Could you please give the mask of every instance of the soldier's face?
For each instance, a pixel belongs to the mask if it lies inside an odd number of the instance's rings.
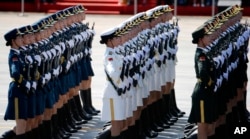
[[[211,44],[212,40],[211,41],[211,36],[210,35],[206,35],[202,38],[202,42],[204,46],[207,46]]]
[[[17,36],[15,40],[14,38],[14,43],[18,46],[23,46],[23,38],[21,36]]]
[[[38,32],[34,34],[36,41],[40,41],[41,39],[41,37],[40,32]]]
[[[113,44],[110,38],[109,40],[108,38],[107,42],[107,46],[111,48],[114,48]]]
[[[41,30],[41,39],[42,39],[46,38],[46,34],[45,36],[46,32],[44,29],[42,32]]]
[[[30,39],[31,43],[35,43],[35,37],[33,33],[30,35]]]
[[[28,34],[23,36],[23,41],[25,45],[31,44],[30,43],[30,35]]]
[[[55,28],[55,29],[59,30],[60,28],[60,22],[56,22],[54,26]]]
[[[114,47],[116,47],[118,45],[119,41],[119,37],[115,37],[111,40]]]
[[[85,20],[85,13],[83,13],[85,12],[81,13],[82,20]]]

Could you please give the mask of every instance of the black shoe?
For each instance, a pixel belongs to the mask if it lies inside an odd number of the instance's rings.
[[[98,134],[95,138],[96,139],[110,139],[111,137],[111,133],[110,128],[108,128],[99,133]]]
[[[13,130],[9,130],[5,132],[2,134],[2,137],[5,139],[11,139],[15,137],[16,135],[14,131]]]
[[[88,113],[82,108],[82,113],[81,111],[80,115],[84,120],[92,120],[92,115]]]
[[[176,122],[172,121],[166,117],[165,117],[162,121],[166,124],[170,126],[173,125],[174,125],[174,123]]]
[[[58,134],[53,134],[53,139],[61,139],[61,136]]]
[[[81,104],[80,98],[79,94],[78,96],[74,96],[74,101],[75,101],[78,112],[78,116],[82,119],[87,120],[91,120],[92,118],[92,116],[86,112],[83,108]]]
[[[27,138],[26,134],[22,134],[20,135],[16,135],[16,139],[27,139]]]
[[[82,128],[82,127],[78,125],[73,123],[73,120],[70,124],[70,128],[71,127],[74,129],[78,130]]]
[[[64,128],[60,128],[62,129],[59,129],[59,133],[62,134],[69,136],[73,135],[69,132],[67,132]]]
[[[157,125],[165,129],[170,128],[170,125],[169,124],[162,121],[161,121],[157,123]]]
[[[66,124],[64,127],[65,131],[69,132],[70,133],[74,133],[78,131],[70,126],[71,125]]]
[[[100,110],[95,109],[92,104],[91,90],[91,88],[89,88],[88,91],[88,96],[90,100],[89,101],[91,109],[96,113],[100,113]]]
[[[173,116],[169,114],[168,113],[165,117],[169,122],[174,124],[178,119],[178,118]]]
[[[158,133],[153,131],[153,130],[148,129],[144,131],[145,136],[146,136],[150,138],[156,138],[158,135]]]
[[[151,126],[151,127],[153,131],[158,132],[160,132],[164,130],[165,129],[161,127],[155,123]]]
[[[81,98],[83,105],[83,109],[89,114],[93,115],[97,115],[98,113],[92,110],[90,103],[90,99],[92,98],[89,98],[89,90],[88,89],[86,90],[81,90],[80,93]]]
[[[80,117],[74,116],[74,120],[73,120],[76,125],[80,125],[85,124],[88,122],[84,120],[79,118]]]
[[[59,135],[61,139],[69,139],[72,134],[64,134],[61,132],[59,132]]]

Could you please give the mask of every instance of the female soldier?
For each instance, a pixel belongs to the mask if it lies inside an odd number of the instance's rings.
[[[15,120],[16,122],[16,126],[13,131],[15,132],[16,136],[17,139],[26,139],[26,128],[28,113],[27,114],[28,108],[28,94],[30,87],[30,83],[28,82],[23,78],[24,62],[20,56],[20,54],[19,47],[23,46],[22,34],[16,29],[14,29],[4,35],[6,42],[7,40],[6,46],[11,46],[11,47],[8,59],[9,63],[10,76],[12,79],[12,81],[9,86],[8,95],[8,103],[6,111],[4,118],[6,120]]]
[[[206,139],[211,135],[214,133],[214,128],[215,114],[216,110],[214,109],[215,107],[215,101],[212,84],[213,83],[212,78],[212,72],[213,66],[210,59],[209,55],[209,51],[206,48],[212,41],[211,37],[210,32],[205,31],[205,27],[203,26],[199,28],[192,34],[193,38],[193,43],[198,45],[195,54],[195,69],[197,80],[192,96],[192,106],[188,122],[193,123],[197,123],[198,127],[198,139]]]

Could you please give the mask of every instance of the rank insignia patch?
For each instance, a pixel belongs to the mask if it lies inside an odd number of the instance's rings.
[[[17,57],[13,57],[12,60],[13,62],[18,61],[18,58]]]
[[[205,56],[201,56],[199,59],[199,61],[205,61],[206,59],[206,57]]]

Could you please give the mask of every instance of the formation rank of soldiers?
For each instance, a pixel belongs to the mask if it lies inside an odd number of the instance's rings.
[[[188,121],[192,123],[208,124],[208,128],[204,130],[204,127],[199,129],[199,124],[198,125],[198,138],[206,136],[210,139],[215,139],[224,138],[231,139],[236,127],[240,125],[245,127],[250,122],[249,117],[249,113],[246,106],[247,83],[248,79],[247,75],[248,51],[250,28],[248,23],[241,23],[242,13],[243,9],[236,5],[228,8],[214,16],[199,27],[192,33],[193,43],[198,45],[196,52],[196,64],[195,68],[197,80],[196,87],[192,96],[192,107]],[[207,45],[201,48],[199,43],[199,39],[204,37],[205,36],[210,40]],[[188,125],[186,129],[186,133],[191,139],[196,134],[190,135],[196,128]],[[201,98],[203,93],[206,98]],[[201,51],[197,51],[199,47]],[[242,135],[240,138],[244,138]]]
[[[178,118],[184,115],[184,112],[180,111],[176,105],[173,84],[174,84],[175,74],[176,54],[178,49],[177,44],[179,29],[177,20],[172,20],[172,9],[167,5],[162,6],[158,6],[145,12],[141,12],[131,17],[119,25],[113,28],[107,30],[101,34],[101,39],[100,43],[107,45],[104,60],[104,66],[107,79],[106,86],[104,90],[102,116],[102,120],[106,121],[110,121],[106,126],[105,130],[103,130],[97,138],[106,138],[111,132],[111,138],[143,138],[147,137],[154,138],[158,136],[158,132],[160,132],[174,124]]]
[[[83,6],[77,5],[57,12],[33,24],[13,29],[4,35],[6,42],[6,46],[10,46],[10,50],[8,64],[9,64],[10,76],[12,80],[9,87],[8,102],[4,120],[16,120],[16,126],[11,130],[4,134],[2,138],[10,139],[14,138],[19,139],[56,139],[69,138],[71,134],[82,128],[81,125],[91,120],[93,115],[97,115],[100,111],[95,109],[92,105],[91,100],[91,78],[94,74],[91,65],[91,48],[93,38],[95,31],[86,24],[81,22],[85,19],[85,10]]]

